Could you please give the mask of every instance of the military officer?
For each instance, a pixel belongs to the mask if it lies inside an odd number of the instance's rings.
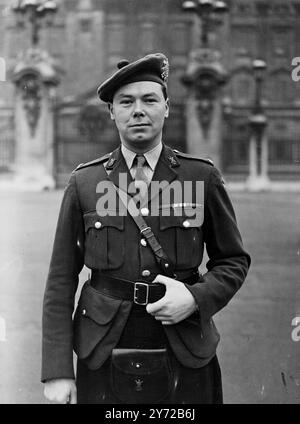
[[[45,396],[51,401],[66,403],[222,403],[222,388],[220,368],[216,354],[219,336],[212,317],[227,304],[245,280],[251,259],[244,249],[232,206],[219,172],[210,161],[179,152],[165,145],[162,139],[163,124],[169,113],[169,101],[167,92],[168,60],[162,53],[148,55],[132,63],[121,61],[117,71],[98,88],[99,98],[108,104],[110,116],[115,122],[120,138],[120,147],[113,152],[91,162],[79,165],[71,174],[61,205],[43,304],[43,337],[42,378]],[[165,190],[174,183],[182,187],[186,181],[202,184],[192,186],[188,203],[173,196],[166,202]],[[78,276],[84,264],[91,270],[91,277],[84,285],[73,317],[74,299],[78,284]],[[123,201],[104,204],[102,200],[107,193],[102,188],[102,184],[110,184],[116,197]],[[197,272],[203,257],[204,245],[208,254],[207,272],[202,276]],[[124,192],[127,199],[134,199],[137,213],[135,217],[124,199]],[[76,380],[73,368],[73,349],[77,356]],[[153,189],[157,183],[164,183],[158,192]],[[196,213],[198,219],[191,219],[191,212]],[[155,204],[155,214],[150,207]]]

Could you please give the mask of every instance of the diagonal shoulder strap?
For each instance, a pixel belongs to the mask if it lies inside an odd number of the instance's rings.
[[[144,219],[140,214],[139,209],[137,208],[133,198],[126,192],[122,190],[113,184],[120,198],[126,209],[129,213],[135,222],[141,233],[147,241],[155,256],[157,262],[162,269],[165,275],[172,278],[176,278],[176,274],[174,272],[174,265],[173,265],[155,236],[152,230],[148,225]]]

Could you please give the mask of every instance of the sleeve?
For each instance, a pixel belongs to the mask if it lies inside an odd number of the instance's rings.
[[[203,231],[204,233],[204,240],[209,259],[206,265],[208,272],[203,275],[203,281],[187,287],[193,295],[196,301],[200,315],[200,319],[207,320],[224,307],[230,300],[242,285],[246,277],[251,261],[248,253],[244,249],[240,233],[238,229],[234,210],[231,202],[223,183],[222,178],[219,172],[216,168],[212,168],[208,185],[206,206],[205,204]]]
[[[84,264],[83,245],[84,229],[82,215],[77,195],[75,172],[73,172],[65,189],[58,220],[49,270],[43,301],[42,336],[42,370],[41,381],[43,382],[49,379],[60,378],[74,378],[73,361],[73,344],[72,315],[74,307],[74,301],[79,279],[79,274]]]

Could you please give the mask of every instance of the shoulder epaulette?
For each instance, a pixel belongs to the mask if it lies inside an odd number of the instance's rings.
[[[75,171],[83,168],[97,164],[100,164],[104,162],[110,158],[111,153],[109,153],[101,157],[91,161],[84,163],[79,164],[76,168]]]
[[[208,164],[212,166],[214,166],[214,164],[212,160],[208,158],[203,158],[196,156],[191,155],[186,153],[181,152],[175,149],[173,149],[173,150],[177,156],[186,158],[187,159],[192,159],[199,160]]]

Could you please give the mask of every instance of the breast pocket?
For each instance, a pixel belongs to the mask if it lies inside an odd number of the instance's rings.
[[[203,240],[201,227],[204,219],[202,206],[195,209],[188,209],[174,210],[171,216],[160,216],[160,238],[162,246],[166,251],[171,260],[176,266],[177,269],[185,269],[197,267],[200,265],[203,254]]]
[[[124,220],[124,216],[112,216],[108,215],[104,216],[99,216],[96,211],[95,211],[84,214],[85,236],[85,263],[89,268],[96,269],[103,269],[107,270],[120,268],[124,261],[125,249]]]

